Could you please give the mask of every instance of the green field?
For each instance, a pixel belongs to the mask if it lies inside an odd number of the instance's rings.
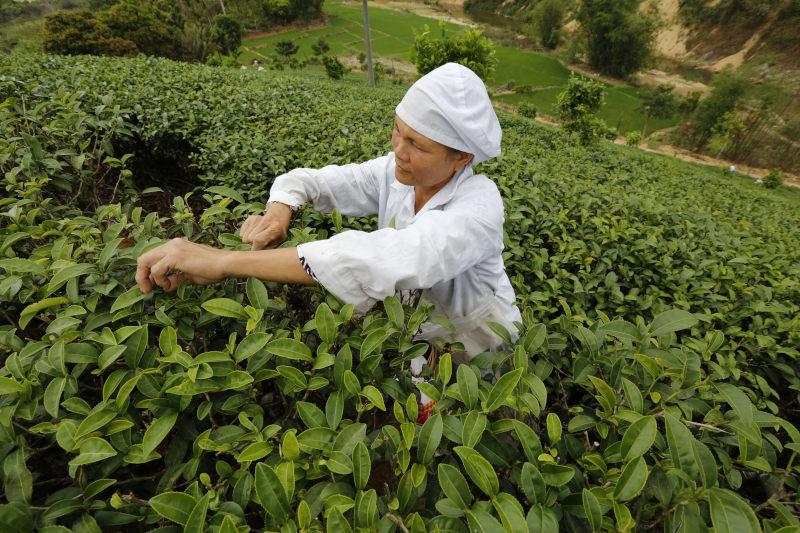
[[[362,317],[322,287],[296,287],[249,277],[141,293],[134,280],[138,256],[169,239],[184,238],[219,249],[246,251],[236,231],[250,214],[260,214],[274,178],[294,168],[365,161],[389,152],[392,114],[404,88],[325,79],[320,72],[261,72],[145,58],[0,55],[0,187],[0,463],[0,532],[67,531],[238,533],[249,531],[499,532],[684,531],[791,533],[798,531],[800,424],[800,193],[783,186],[771,191],[743,177],[604,141],[585,147],[560,130],[499,110],[504,154],[476,167],[496,184],[505,206],[503,261],[522,313],[519,338],[456,366],[447,346],[424,384],[412,383],[407,362],[429,348],[414,337],[432,309],[387,297]],[[375,217],[344,217],[303,207],[293,216],[288,246],[346,231],[375,229]],[[418,419],[420,390],[438,402],[426,422]]]
[[[274,46],[279,41],[290,40],[299,46],[298,58],[313,56],[311,45],[321,37],[329,43],[334,54],[355,56],[364,51],[363,13],[360,4],[338,0],[329,0],[323,8],[331,23],[326,27],[307,30],[294,30],[245,41],[244,51],[239,58],[242,63],[249,64],[254,59],[261,59],[275,55]],[[493,78],[489,80],[489,86],[500,86],[512,81],[517,85],[528,85],[536,88],[532,94],[507,94],[496,97],[499,101],[514,105],[527,101],[533,104],[544,114],[555,115],[555,98],[566,86],[571,71],[557,60],[547,55],[505,46],[497,46],[496,55],[498,62]],[[423,32],[426,26],[437,32],[438,21],[411,13],[369,7],[373,51],[379,61],[391,67],[393,61],[410,62],[410,52],[415,33]],[[607,86],[605,105],[599,115],[610,126],[618,128],[621,133],[642,129],[644,118],[637,109],[642,105],[637,88],[623,84]],[[674,119],[651,120],[647,128],[651,131],[675,125],[678,120]],[[458,32],[463,30],[463,26],[445,22],[446,31]],[[357,73],[353,75],[363,78],[363,74]]]

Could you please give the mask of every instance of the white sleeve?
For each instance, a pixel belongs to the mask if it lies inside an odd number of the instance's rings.
[[[312,267],[320,283],[344,302],[354,304],[357,312],[364,313],[376,303],[400,290],[429,288],[437,283],[452,279],[492,254],[497,253],[502,249],[503,213],[501,201],[499,206],[473,205],[468,209],[442,211],[433,210],[423,213],[412,225],[400,230],[387,228],[372,232],[346,231],[328,239],[299,245],[298,251]]]
[[[342,214],[356,216],[373,215],[378,213],[381,180],[385,178],[388,155],[359,164],[331,165],[318,169],[298,168],[276,178],[270,190],[269,201],[277,201],[296,207],[307,202],[312,202],[316,210],[327,212],[337,208]]]

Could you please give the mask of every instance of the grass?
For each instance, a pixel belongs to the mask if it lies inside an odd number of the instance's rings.
[[[327,0],[323,9],[329,18],[329,26],[313,29],[298,29],[244,41],[244,50],[238,59],[245,65],[253,60],[273,56],[277,41],[290,40],[299,46],[297,57],[302,59],[313,55],[311,45],[321,38],[326,40],[335,55],[355,56],[364,51],[362,4],[338,0]],[[535,90],[530,94],[507,94],[496,97],[498,101],[514,105],[527,102],[536,106],[541,113],[553,116],[556,97],[567,86],[570,70],[554,58],[548,55],[506,46],[496,46],[497,67],[489,85],[503,85],[512,80],[516,85],[529,85]],[[411,62],[410,53],[415,34],[424,31],[426,24],[433,32],[438,32],[438,21],[412,13],[384,9],[373,6],[369,8],[373,52],[377,59],[390,67],[394,61]],[[607,85],[605,103],[599,115],[611,126],[618,128],[621,133],[642,129],[645,117],[637,110],[642,102],[637,89],[629,85]],[[676,117],[672,119],[649,120],[648,131],[674,126],[678,121]],[[445,22],[447,32],[463,32],[463,26]]]

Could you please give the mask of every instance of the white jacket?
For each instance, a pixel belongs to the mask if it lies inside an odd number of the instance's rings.
[[[437,312],[446,315],[456,328],[454,335],[440,326],[426,323],[420,337],[429,340],[443,339],[461,341],[469,357],[498,347],[502,342],[486,325],[487,320],[500,323],[516,338],[517,330],[513,323],[522,319],[502,260],[504,208],[497,186],[484,175],[476,175],[468,165],[414,214],[415,197],[414,187],[401,184],[395,179],[395,155],[390,154],[360,164],[332,165],[317,169],[295,169],[278,177],[271,188],[269,201],[278,201],[294,207],[310,201],[318,211],[338,210],[345,215],[378,215],[379,229],[373,232],[345,231],[328,239],[299,245],[298,252],[323,286],[346,303],[353,303],[358,313],[364,313],[384,298],[408,289],[426,289],[422,296],[435,304]]]

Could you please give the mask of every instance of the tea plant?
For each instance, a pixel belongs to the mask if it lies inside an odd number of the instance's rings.
[[[4,193],[0,203],[0,455],[4,499],[0,507],[0,530],[157,531],[629,531],[633,530],[798,531],[797,345],[800,340],[797,199],[602,143],[585,149],[558,132],[502,113],[505,156],[478,169],[496,180],[506,202],[506,263],[524,313],[520,339],[457,367],[447,350],[420,386],[411,384],[406,364],[428,348],[413,337],[432,312],[429,306],[406,307],[392,297],[363,317],[318,288],[291,288],[250,279],[141,295],[132,278],[137,255],[169,238],[182,237],[219,247],[246,249],[235,232],[247,215],[261,211],[271,177],[290,168],[356,160],[386,153],[393,106],[403,94],[305,78],[273,77],[148,59],[32,57],[0,59],[0,168]],[[374,221],[306,211],[298,213],[289,241],[304,242],[350,228],[369,229]],[[154,183],[147,159],[168,162],[194,182],[190,192],[175,194],[172,175]],[[416,424],[418,388],[438,402],[425,424]]]

